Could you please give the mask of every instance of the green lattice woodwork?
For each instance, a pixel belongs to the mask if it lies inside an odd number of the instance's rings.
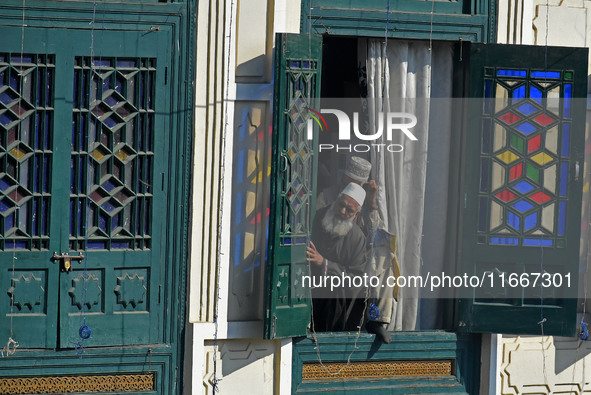
[[[0,334],[3,344],[11,334],[23,351],[0,360],[0,375],[5,376],[84,374],[100,372],[156,372],[157,393],[178,393],[181,374],[173,371],[182,365],[182,344],[179,340],[179,329],[184,327],[184,289],[188,195],[188,173],[191,117],[184,104],[191,101],[191,62],[194,27],[187,16],[195,4],[180,2],[103,2],[94,10],[90,2],[27,1],[25,15],[27,27],[22,31],[23,2],[7,0],[0,7],[0,18],[6,22],[0,29],[3,38],[0,47],[0,263],[0,283],[3,287]],[[72,272],[61,271],[51,259],[54,252],[76,255],[81,251],[88,259],[83,263],[72,262]],[[81,361],[74,348],[80,338],[78,330],[83,321],[92,329],[92,337],[84,342],[85,356]],[[91,21],[94,14],[97,18],[94,34]]]
[[[464,70],[470,74],[466,90],[469,97],[483,99],[470,101],[468,125],[481,125],[477,128],[466,128],[463,164],[464,184],[463,189],[462,228],[461,272],[478,275],[497,274],[549,272],[570,275],[571,287],[566,293],[553,289],[530,288],[525,293],[506,287],[483,288],[473,298],[460,300],[460,329],[481,332],[541,334],[540,319],[545,317],[544,334],[572,336],[576,326],[576,289],[578,274],[581,215],[582,176],[585,117],[585,103],[587,80],[587,49],[557,48],[471,44],[469,64]]]
[[[274,116],[271,183],[271,221],[269,233],[268,273],[265,327],[265,338],[277,338],[303,335],[310,320],[310,308],[309,293],[301,287],[301,276],[308,272],[305,250],[309,237],[315,205],[316,175],[317,158],[315,151],[317,135],[311,141],[307,139],[306,128],[308,117],[308,108],[313,106],[313,101],[320,96],[321,37],[280,34],[276,37]]]
[[[327,34],[334,36],[384,37],[385,30],[390,38],[427,39],[456,41],[460,39],[465,41],[494,43],[496,39],[496,16],[497,0],[420,1],[406,0],[351,0],[347,1],[321,0],[303,0],[301,11],[301,33]],[[386,13],[389,5],[390,13]]]

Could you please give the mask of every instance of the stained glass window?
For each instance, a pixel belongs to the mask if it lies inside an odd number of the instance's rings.
[[[70,246],[71,250],[94,249],[150,249],[152,206],[153,169],[154,99],[155,59],[104,58],[92,60],[87,57],[77,57],[75,61],[74,82],[70,201]]]
[[[35,250],[48,249],[51,195],[50,187],[53,129],[53,85],[55,68],[53,56],[21,54],[0,54],[0,250],[19,249]]]
[[[282,202],[280,238],[282,245],[303,245],[307,243],[307,237],[311,227],[310,220],[310,204],[312,181],[313,149],[311,145],[312,141],[306,138],[306,128],[311,97],[315,91],[317,62],[311,61],[287,60],[288,85],[286,101],[289,107],[288,112],[288,136],[286,140],[285,154],[283,152],[282,185],[283,195]]]
[[[481,147],[480,190],[478,224],[478,242],[494,245],[565,247],[565,241],[567,185],[569,166],[569,148],[572,84],[573,72],[544,71],[497,69],[495,73],[488,73],[485,82],[485,100],[483,106],[483,126]]]

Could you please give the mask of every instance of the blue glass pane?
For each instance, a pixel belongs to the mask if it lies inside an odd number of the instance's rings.
[[[530,123],[528,122],[524,122],[516,127],[516,129],[523,133],[523,134],[528,135],[536,130],[536,127]]]
[[[523,245],[526,246],[552,246],[554,242],[550,239],[524,239],[523,241]]]
[[[566,201],[560,201],[559,205],[558,222],[558,235],[562,235],[561,236],[565,234],[566,216]]]
[[[4,179],[0,179],[0,190],[5,191],[14,184],[10,182],[9,182],[7,178],[2,178]]]
[[[241,262],[240,257],[242,253],[241,248],[241,237],[243,237],[239,234],[235,234],[234,251],[234,266],[238,266]]]
[[[110,59],[102,59],[98,58],[100,59],[93,59],[92,64],[95,67],[108,67],[112,64],[111,63]]]
[[[534,207],[533,205],[524,200],[520,200],[520,201],[512,205],[512,207],[523,213],[524,212],[529,210]]]
[[[70,200],[70,219],[69,234],[71,235],[75,234],[73,233],[74,227],[74,217],[75,219],[74,212],[74,201],[72,200]]]
[[[480,187],[480,191],[483,192],[488,192],[489,184],[489,159],[485,158],[481,159],[481,168]]]
[[[14,212],[9,215],[5,217],[5,231],[8,232],[13,226],[14,228]]]
[[[507,215],[507,223],[516,230],[519,230],[520,228],[520,217],[517,215],[511,212],[508,212]]]
[[[569,147],[570,127],[571,125],[568,123],[564,123],[563,128],[561,153],[562,157],[568,157],[569,153]]]
[[[537,88],[533,86],[531,86],[530,89],[530,98],[537,102],[539,104],[543,103],[542,102],[542,92]]]
[[[136,66],[136,62],[135,60],[125,59],[121,59],[117,61],[117,67],[126,68],[135,68]]]
[[[486,220],[487,216],[486,216],[488,205],[488,199],[485,197],[481,197],[479,200],[479,210],[478,227],[478,231],[482,232],[486,231]]]
[[[560,72],[542,71],[532,71],[531,73],[531,77],[536,78],[553,78],[555,79],[560,78]]]
[[[114,231],[119,225],[119,215],[114,215],[111,220],[111,230]]]
[[[526,77],[526,71],[524,70],[513,70],[501,69],[497,71],[497,76],[511,76],[522,77]]]
[[[130,248],[130,242],[128,241],[113,241],[111,244],[111,249],[126,249]]]
[[[529,182],[525,181],[522,181],[512,187],[523,194],[527,193],[534,189],[534,185],[533,187]]]
[[[560,196],[565,197],[566,197],[567,193],[567,189],[568,169],[568,163],[566,162],[562,162],[561,165],[560,186]]]
[[[490,244],[503,245],[518,245],[518,239],[516,238],[496,237],[492,237],[488,240]]]
[[[37,226],[37,221],[38,211],[37,213],[38,207],[38,200],[34,198],[33,203],[33,207],[32,226],[32,235],[34,236],[38,236],[39,234]]]
[[[523,114],[525,115],[529,115],[534,112],[538,111],[538,108],[529,103],[525,103],[518,107],[517,106],[517,110]]]
[[[12,207],[14,206],[6,199],[2,199],[1,201],[0,199],[0,212],[4,213]]]
[[[89,241],[87,245],[88,249],[105,249],[105,242],[95,241]]]
[[[289,61],[289,67],[298,68],[300,67],[300,62],[296,60],[291,60],[293,61]]]
[[[484,96],[485,94],[484,107],[484,114],[490,114],[491,108],[491,99],[492,85],[492,81],[490,80],[486,80],[485,83],[485,89]]]
[[[23,241],[13,241],[9,246],[10,248],[19,249],[27,249],[27,243]]]
[[[311,67],[311,62],[309,61],[302,61],[302,68],[306,69],[310,69]]]
[[[15,91],[19,91],[18,81],[15,73],[13,72],[12,74],[11,72],[9,84]]]
[[[296,238],[296,244],[300,245],[305,244],[307,244],[307,238],[303,237],[300,237]]]
[[[284,238],[283,240],[283,244],[286,245],[291,245],[291,238]]]
[[[100,229],[104,232],[106,232],[107,227],[106,226],[106,216],[102,215],[99,215],[99,220],[98,225]]]
[[[512,97],[515,99],[522,99],[526,97],[525,86],[520,86],[520,87],[514,90],[513,93]]]
[[[524,230],[527,231],[533,228],[537,225],[537,212],[535,212],[525,217],[524,224]]]
[[[564,89],[564,112],[563,114],[565,118],[570,118],[571,116],[571,107],[572,89],[572,85],[570,84],[565,84]]]
[[[110,192],[117,187],[116,186],[111,180],[109,180],[102,185],[102,186],[106,191]]]
[[[482,137],[482,153],[490,153],[490,120],[484,120],[483,122]]]

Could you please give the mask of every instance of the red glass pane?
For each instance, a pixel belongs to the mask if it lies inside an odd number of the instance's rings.
[[[505,122],[505,123],[510,125],[520,120],[522,118],[512,112],[509,112],[499,117],[498,118]]]
[[[553,122],[554,122],[554,118],[551,117],[546,114],[543,113],[534,118],[534,121],[543,126],[545,126]]]
[[[522,176],[522,170],[523,166],[522,163],[520,163],[510,168],[510,181],[512,181]]]
[[[545,203],[546,202],[552,199],[551,197],[546,194],[542,192],[538,192],[530,196],[530,198],[539,204]]]
[[[506,189],[496,194],[496,198],[497,197],[505,202],[508,202],[516,198],[516,195],[510,191]]]
[[[537,135],[537,136],[528,140],[528,153],[530,153],[540,148],[541,142],[541,135]]]

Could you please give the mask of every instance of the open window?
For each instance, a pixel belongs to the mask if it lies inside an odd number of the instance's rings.
[[[450,140],[440,141],[433,138],[425,148],[426,157],[416,156],[415,161],[430,162],[436,170],[425,168],[427,184],[420,199],[424,203],[423,230],[433,232],[433,224],[444,225],[434,236],[459,274],[497,276],[540,272],[557,273],[576,290],[578,267],[582,178],[576,173],[582,169],[585,107],[576,97],[585,97],[587,52],[581,49],[466,44],[453,53],[454,44],[441,42],[441,51],[449,60],[441,61],[428,86],[431,95],[435,84],[447,81],[449,91],[471,100],[455,101],[429,109],[430,126],[426,132],[430,137],[442,117],[455,126],[452,114],[461,120],[461,127],[450,127]],[[313,99],[320,96],[321,37],[306,35],[278,35],[276,42],[274,115],[270,220],[265,338],[275,338],[305,335],[310,319],[309,290],[302,287],[301,276],[307,273],[305,246],[309,239],[318,185],[331,179],[317,178],[319,157],[317,134],[312,141],[306,139],[307,108]],[[530,293],[500,295],[480,293],[471,296],[459,295],[455,302],[434,299],[422,301],[416,309],[417,321],[421,313],[440,310],[446,312],[437,321],[440,329],[458,329],[478,332],[540,334],[540,311],[546,319],[544,334],[573,335],[576,323],[576,291],[566,295],[529,289]],[[438,187],[441,176],[429,176],[431,170],[447,174],[443,193]],[[337,59],[355,55],[358,47],[349,45],[349,50],[338,52]],[[320,159],[325,166],[340,167],[344,161]],[[435,154],[444,151],[449,160],[442,167]],[[433,48],[425,42],[415,41],[409,45],[424,45],[427,51]],[[446,213],[446,219],[442,223],[436,213]],[[325,67],[325,77],[336,75]],[[502,108],[495,97],[505,101]],[[548,106],[548,99],[559,98]]]

